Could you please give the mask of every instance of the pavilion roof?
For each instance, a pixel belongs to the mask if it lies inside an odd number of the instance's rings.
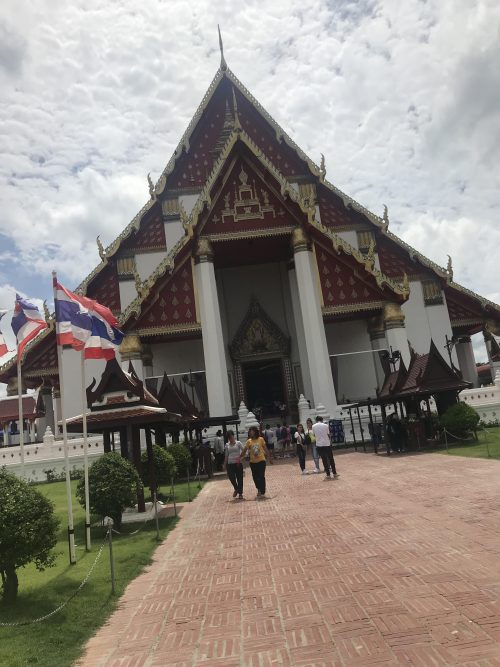
[[[398,369],[387,374],[382,387],[378,396],[380,399],[389,397],[401,391],[407,377],[408,373],[403,360],[401,359]]]
[[[0,399],[0,424],[12,421],[17,421],[19,418],[18,403],[18,396],[14,396]],[[33,395],[22,395],[22,406],[23,418],[32,420],[37,418],[39,414],[37,410],[37,403]]]
[[[410,364],[407,375],[399,391],[399,396],[406,396],[414,394],[422,394],[431,395],[438,392],[457,390],[456,391],[471,387],[471,383],[464,381],[447,363],[439,352],[433,341],[431,341],[429,353],[422,355],[414,355]]]

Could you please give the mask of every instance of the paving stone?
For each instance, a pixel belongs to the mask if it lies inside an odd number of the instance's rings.
[[[336,455],[341,478],[330,485],[317,476],[302,477],[294,460],[277,463],[267,470],[270,499],[263,501],[232,502],[228,481],[222,477],[207,484],[194,503],[184,506],[180,522],[154,553],[153,562],[126,590],[114,614],[88,643],[85,655],[77,664],[87,667],[341,667],[411,665],[420,666],[500,667],[500,509],[497,462],[427,454],[389,458],[361,452]],[[251,480],[245,475],[246,497],[251,497]]]

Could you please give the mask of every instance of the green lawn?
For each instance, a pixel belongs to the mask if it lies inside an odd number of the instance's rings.
[[[448,452],[444,446],[438,453],[469,457],[500,459],[500,427],[493,427],[478,432],[478,442],[458,443],[448,442]]]
[[[113,542],[116,582],[116,596],[111,596],[110,583],[109,552],[107,546],[103,551],[101,558],[87,583],[76,597],[60,612],[42,623],[16,628],[0,628],[0,667],[18,667],[28,665],[37,665],[41,667],[61,667],[72,665],[81,652],[85,642],[103,623],[113,610],[119,597],[128,583],[150,562],[152,553],[157,545],[155,524],[152,520],[135,536],[126,535],[137,529],[138,525],[123,525],[122,535],[114,535]],[[58,543],[56,547],[57,559],[56,566],[39,573],[32,565],[19,570],[19,598],[14,608],[0,605],[0,622],[23,621],[44,615],[57,607],[76,589],[87,573],[95,558],[104,536],[103,528],[92,528],[92,552],[86,553],[84,546],[84,513],[74,496],[76,482],[72,482],[77,553],[77,565],[70,566],[68,562],[66,494],[64,482],[38,485],[39,490],[52,500],[61,522]],[[162,539],[175,524],[176,519],[160,519],[160,532]],[[175,487],[176,501],[182,502],[187,500],[187,484],[181,484]],[[199,492],[198,482],[191,484],[191,498]]]

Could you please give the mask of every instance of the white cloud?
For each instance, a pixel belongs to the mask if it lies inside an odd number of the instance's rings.
[[[221,23],[227,61],[235,73],[314,160],[324,152],[330,180],[377,213],[388,203],[393,231],[444,266],[448,252],[453,256],[456,280],[492,299],[500,300],[496,251],[499,246],[500,83],[498,30],[500,7],[494,0],[365,1],[331,0],[253,0],[237,7],[223,0],[116,2],[40,0],[37,4],[7,0],[0,8],[0,82],[3,100],[0,109],[0,195],[3,201],[0,231],[9,242],[0,252],[8,261],[3,262],[1,280],[10,285],[22,279],[22,288],[39,298],[50,296],[50,271],[55,267],[70,285],[76,285],[98,261],[95,238],[99,232],[104,243],[111,242],[147,199],[146,173],[157,176],[163,169],[218,66],[216,23]]]

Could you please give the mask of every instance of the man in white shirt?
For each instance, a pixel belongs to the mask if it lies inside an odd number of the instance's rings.
[[[329,428],[327,424],[323,423],[323,419],[320,415],[316,417],[316,422],[312,427],[316,440],[316,447],[318,452],[321,457],[326,474],[326,479],[332,479],[331,475],[333,472],[333,477],[335,480],[338,476],[333,455],[333,451],[330,439]]]

